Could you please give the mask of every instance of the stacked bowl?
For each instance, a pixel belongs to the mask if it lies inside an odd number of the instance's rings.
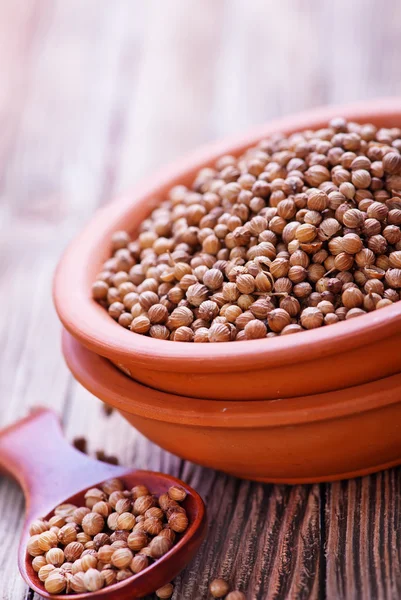
[[[119,410],[128,421],[151,440],[181,457],[249,479],[293,483],[339,479],[371,472],[401,462],[401,302],[351,320],[290,336],[245,341],[241,343],[191,344],[154,339],[133,333],[119,326],[91,297],[91,286],[103,263],[110,255],[109,241],[115,231],[122,229],[135,233],[144,219],[165,197],[169,189],[177,184],[190,185],[200,168],[211,166],[221,154],[238,155],[264,137],[279,131],[287,134],[306,129],[318,129],[339,114],[349,119],[385,127],[401,127],[401,100],[382,100],[364,104],[321,109],[280,120],[259,128],[245,137],[211,145],[141,185],[128,197],[119,199],[100,211],[67,250],[57,270],[54,286],[54,297],[57,311],[65,329],[63,343],[66,360],[75,377],[100,399]]]

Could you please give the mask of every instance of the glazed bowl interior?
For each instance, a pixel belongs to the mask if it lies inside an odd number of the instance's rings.
[[[401,372],[401,355],[398,350],[401,339],[401,302],[348,321],[294,335],[237,343],[189,344],[159,340],[133,333],[119,326],[91,297],[91,286],[104,261],[110,256],[110,239],[114,231],[122,229],[135,233],[140,224],[165,197],[169,189],[179,183],[190,185],[200,168],[213,165],[217,157],[227,153],[238,155],[261,139],[277,131],[287,134],[304,129],[323,127],[333,116],[342,115],[349,119],[387,127],[401,126],[401,99],[389,99],[364,104],[325,108],[279,120],[258,128],[248,135],[210,145],[153,177],[132,191],[131,195],[119,199],[98,212],[81,234],[69,247],[58,267],[54,285],[55,305],[64,327],[83,345],[94,352],[109,359],[126,373],[149,387],[186,396],[230,400],[249,400],[286,398],[344,388]]]
[[[86,349],[65,331],[63,337],[63,350],[66,361],[75,378],[93,394],[117,410],[138,430],[151,440],[171,452],[185,459],[244,478],[271,482],[300,483],[338,479],[369,473],[401,462],[401,438],[399,434],[399,424],[401,416],[401,374],[345,390],[278,401],[225,402],[213,400],[195,399],[164,393],[142,385],[119,372],[110,362]]]

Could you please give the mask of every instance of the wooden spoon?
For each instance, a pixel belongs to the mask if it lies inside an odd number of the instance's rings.
[[[103,463],[92,459],[70,446],[64,438],[57,416],[51,410],[39,409],[26,418],[0,432],[0,469],[18,481],[22,488],[26,499],[26,515],[19,547],[18,562],[21,574],[28,585],[43,597],[61,600],[67,597],[77,600],[89,599],[104,600],[129,600],[147,595],[174,579],[194,556],[206,534],[206,515],[203,501],[197,493],[183,482],[169,475],[147,471],[132,470]],[[85,506],[84,492],[105,480],[114,477],[121,478],[128,490],[142,482],[154,494],[160,495],[173,485],[179,485],[185,489],[187,496],[183,504],[189,519],[188,529],[167,554],[139,573],[130,578],[95,592],[79,594],[49,594],[33,569],[26,547],[29,536],[29,524],[36,518],[50,519],[55,507],[65,502]]]

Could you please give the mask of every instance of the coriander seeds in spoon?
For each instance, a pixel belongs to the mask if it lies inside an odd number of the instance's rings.
[[[45,598],[106,599],[128,600],[141,597],[160,589],[173,591],[173,587],[168,585],[194,556],[206,533],[206,519],[203,501],[196,492],[184,483],[168,475],[146,471],[135,471],[95,461],[70,446],[64,439],[56,416],[51,410],[40,409],[31,416],[0,432],[0,469],[14,477],[22,486],[26,499],[26,517],[20,544],[18,561],[21,574],[29,586]]]

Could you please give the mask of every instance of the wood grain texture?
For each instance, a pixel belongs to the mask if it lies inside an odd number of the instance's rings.
[[[100,403],[71,379],[60,353],[60,328],[51,304],[51,276],[62,250],[96,208],[133,184],[139,177],[203,142],[231,133],[273,117],[325,103],[335,103],[400,93],[401,5],[397,0],[336,0],[252,0],[185,0],[115,0],[112,4],[106,0],[0,0],[0,315],[0,427],[10,423],[36,404],[51,405],[61,413],[68,439],[85,434],[92,452],[99,449],[118,456],[122,464],[164,471],[183,478],[206,498],[209,514],[209,535],[197,557],[176,581],[174,600],[206,600],[208,582],[217,575],[226,577],[252,600],[321,598],[391,600],[401,597],[400,514],[400,470],[326,486],[269,486],[242,481],[184,462],[152,445],[115,414],[106,419]],[[14,483],[0,479],[0,600],[39,600],[24,585],[17,572],[16,555],[23,508],[22,494]]]
[[[327,487],[326,523],[327,533],[327,597],[368,599],[383,598],[401,598],[400,545],[400,529],[401,499],[400,480],[401,470],[397,468],[367,477],[333,484]]]

